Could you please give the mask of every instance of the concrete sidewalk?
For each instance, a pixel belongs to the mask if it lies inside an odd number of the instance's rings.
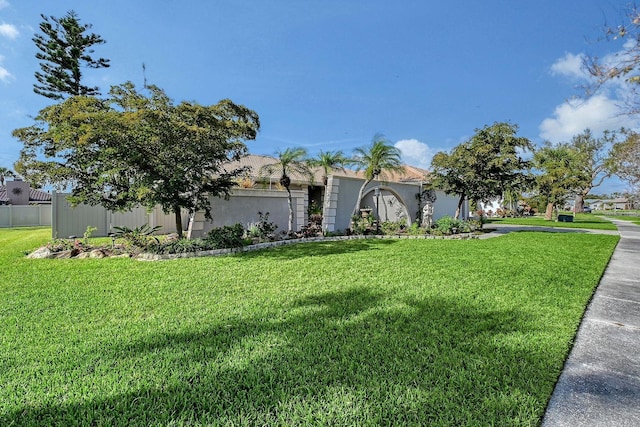
[[[595,294],[580,325],[574,345],[550,400],[542,423],[542,427],[555,427],[640,426],[640,227],[629,222],[612,220],[618,227],[621,238],[607,267]]]

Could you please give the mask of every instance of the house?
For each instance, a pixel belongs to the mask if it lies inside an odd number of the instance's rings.
[[[10,227],[33,226],[44,226],[52,224],[52,201],[51,194],[43,191],[30,188],[28,183],[18,179],[11,181],[7,181],[5,186],[0,186],[0,228]]]
[[[51,204],[51,194],[43,191],[31,188],[28,183],[19,179],[15,179],[14,181],[7,181],[5,186],[0,186],[0,205],[16,205]]]
[[[281,230],[287,230],[288,209],[286,199],[287,195],[279,182],[281,176],[278,172],[268,175],[260,173],[264,166],[277,163],[277,159],[269,156],[257,155],[249,155],[236,162],[231,163],[229,169],[247,166],[248,172],[239,181],[239,189],[233,191],[233,196],[226,201],[215,198],[211,200],[213,221],[206,221],[203,213],[195,213],[189,227],[189,235],[195,237],[204,234],[212,228],[239,223],[248,223],[256,220],[258,211],[271,213],[271,217]],[[313,179],[294,173],[290,174],[291,183],[290,187],[294,209],[294,229],[298,230],[308,223],[309,207],[320,206],[323,214],[322,229],[328,232],[339,232],[349,228],[358,194],[365,178],[362,172],[357,172],[349,169],[333,170],[328,177],[326,185],[323,178],[324,172],[323,168],[312,168]],[[373,215],[381,221],[398,221],[402,219],[410,226],[416,220],[422,207],[416,195],[421,193],[427,181],[428,170],[406,165],[403,173],[383,171],[379,179],[373,181],[365,188],[359,208],[370,207]],[[443,216],[454,214],[457,204],[457,198],[447,195],[440,191],[436,191],[432,218],[435,220]],[[465,203],[463,217],[468,216],[468,205]]]
[[[617,198],[613,199],[601,199],[594,201],[590,203],[590,207],[595,210],[627,210],[631,209],[631,204],[627,198]]]
[[[288,194],[279,182],[280,173],[266,175],[259,173],[263,166],[278,163],[273,156],[249,155],[228,165],[227,171],[245,166],[248,172],[238,179],[238,186],[233,189],[228,200],[212,196],[210,200],[212,220],[207,220],[203,212],[197,212],[190,217],[185,214],[183,224],[189,237],[201,237],[213,228],[240,223],[246,227],[259,220],[259,213],[269,213],[269,221],[278,226],[277,231],[288,231]],[[322,229],[328,232],[340,232],[349,228],[358,193],[364,181],[363,174],[347,169],[333,171],[328,177],[326,185],[323,178],[324,172],[321,168],[314,168],[312,180],[292,172],[290,189],[294,214],[293,230],[300,230],[309,223],[309,213],[322,213]],[[152,226],[161,225],[164,233],[175,232],[173,217],[162,214],[161,208],[150,213],[141,208],[135,209],[131,212],[107,212],[103,207],[82,205],[72,208],[66,200],[66,194],[54,194],[52,235],[56,236],[81,235],[88,225],[99,228],[93,236],[107,235],[113,227],[125,225],[132,228],[147,223]],[[370,207],[373,216],[383,221],[398,221],[403,219],[409,227],[421,214],[422,207],[416,195],[422,192],[427,181],[428,171],[407,165],[403,173],[386,173],[365,188],[360,207]],[[435,220],[446,215],[453,215],[457,205],[457,198],[436,190],[431,219]],[[468,216],[468,204],[464,203],[463,218]]]

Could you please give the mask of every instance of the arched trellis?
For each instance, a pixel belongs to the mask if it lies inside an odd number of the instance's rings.
[[[382,221],[388,221],[397,222],[404,218],[406,221],[407,226],[411,225],[412,219],[408,209],[407,204],[401,195],[396,192],[393,188],[380,185],[368,189],[363,196],[360,208],[368,207],[372,207],[372,214]],[[376,197],[376,189],[379,189],[379,193]]]

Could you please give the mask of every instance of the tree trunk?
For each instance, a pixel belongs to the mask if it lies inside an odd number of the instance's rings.
[[[590,190],[591,189],[587,189],[587,190],[577,194],[575,201],[574,208],[574,213],[581,213],[583,212],[584,204],[584,199]]]
[[[464,194],[460,196],[455,213],[454,218],[458,220],[461,212],[461,210],[465,197],[465,195]]]
[[[183,237],[181,211],[180,207],[174,207],[174,211],[175,223],[178,236],[181,240]]]
[[[286,189],[288,193],[288,207],[289,211],[288,224],[288,233],[291,233],[293,228],[293,218],[294,214],[293,209],[292,198],[290,190],[288,186],[287,185]]]
[[[550,202],[547,205],[545,213],[545,220],[550,220],[552,219],[554,204]]]
[[[365,187],[373,180],[365,180],[364,184],[361,187],[359,191],[358,197],[353,211],[353,215],[358,215]]]

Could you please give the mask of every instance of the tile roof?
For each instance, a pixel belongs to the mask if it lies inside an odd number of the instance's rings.
[[[270,156],[251,154],[236,162],[231,162],[226,169],[229,170],[244,166],[249,166],[250,172],[246,175],[253,178],[261,178],[273,180],[275,183],[280,177],[280,173],[276,172],[269,174],[261,174],[260,171],[264,166],[277,163],[277,159]],[[421,182],[427,180],[429,171],[417,167],[405,165],[405,171],[400,173],[387,171],[383,171],[380,177],[380,181],[397,182]],[[339,177],[364,178],[362,171],[358,172],[346,168],[342,170],[337,169],[332,172],[333,175]],[[311,168],[314,179],[314,183],[322,185],[323,181],[323,169],[319,167]],[[292,173],[290,177],[293,183],[302,184],[308,183],[308,179],[300,174]]]
[[[51,194],[43,191],[31,188],[29,192],[29,202],[51,202]],[[9,198],[7,196],[6,186],[0,186],[0,202],[7,202]]]

